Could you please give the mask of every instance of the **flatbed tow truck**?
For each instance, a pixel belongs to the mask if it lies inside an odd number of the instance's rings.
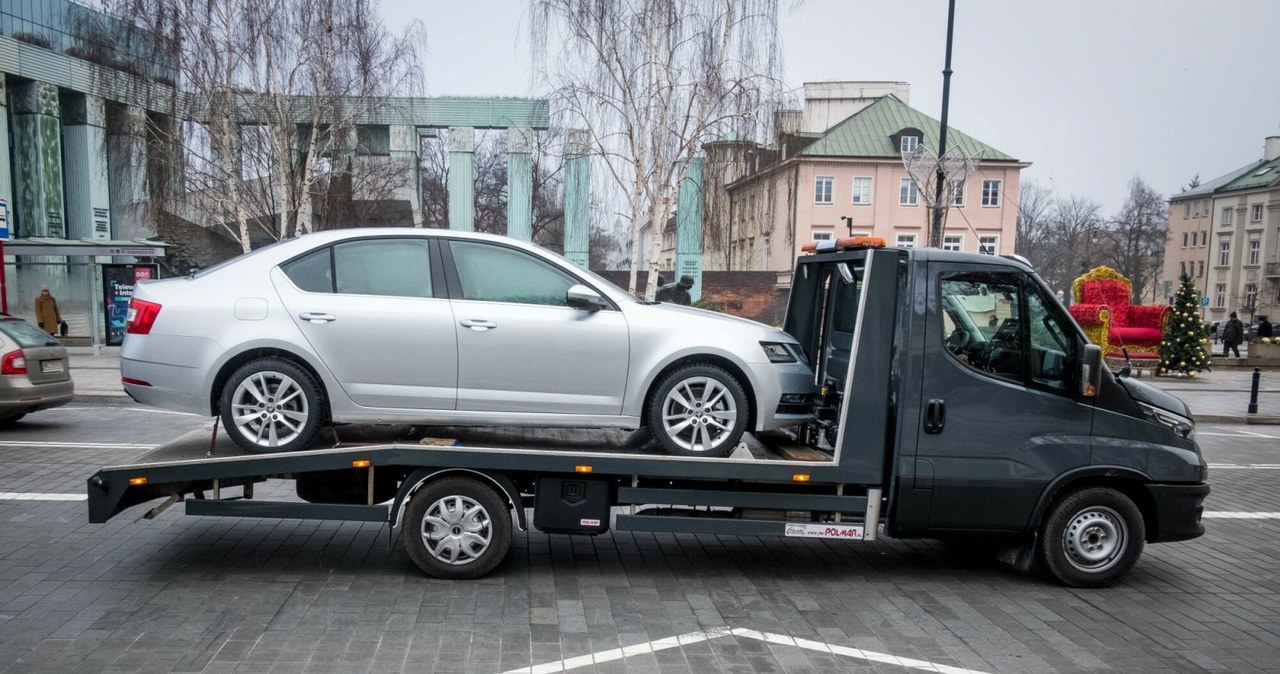
[[[163,446],[130,465],[105,467],[87,480],[89,520],[99,524],[133,506],[163,499],[146,517],[182,502],[188,515],[342,520],[385,523],[424,573],[441,578],[475,578],[490,572],[505,556],[515,529],[590,536],[613,530],[821,538],[871,542],[880,536],[998,540],[1005,560],[1023,570],[1037,566],[1060,583],[1102,587],[1129,571],[1147,543],[1199,537],[1208,470],[1194,439],[1194,425],[1182,402],[1140,382],[1113,375],[1033,270],[1018,260],[924,249],[894,249],[857,237],[829,243],[798,259],[784,328],[799,340],[816,372],[813,421],[793,432],[748,436],[725,458],[670,457],[640,432],[598,430],[345,426],[330,430],[330,447],[280,454],[246,454],[218,433]],[[294,480],[300,500],[255,500],[254,486],[267,480]]]

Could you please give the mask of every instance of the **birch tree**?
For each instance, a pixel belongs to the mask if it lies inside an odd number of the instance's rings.
[[[779,98],[778,0],[531,0],[531,41],[540,72],[558,106],[562,125],[589,129],[593,150],[611,183],[624,194],[631,244],[629,290],[635,293],[642,227],[651,222],[654,233],[646,296],[652,300],[656,288],[663,227],[669,217],[690,160],[697,156],[704,143],[728,133],[753,139],[767,123],[768,103]]]

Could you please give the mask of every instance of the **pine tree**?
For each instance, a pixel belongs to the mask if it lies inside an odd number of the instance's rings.
[[[1180,277],[1180,286],[1174,297],[1173,314],[1164,333],[1160,349],[1161,361],[1157,374],[1174,374],[1194,377],[1209,366],[1210,358],[1205,348],[1207,341],[1205,327],[1199,316],[1199,294],[1188,275],[1184,274]]]

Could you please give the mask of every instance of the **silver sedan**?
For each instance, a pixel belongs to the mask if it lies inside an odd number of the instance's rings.
[[[139,284],[131,305],[121,357],[122,380],[127,393],[140,403],[221,417],[232,438],[247,451],[284,451],[308,447],[325,421],[479,425],[648,428],[671,454],[720,457],[733,449],[744,431],[773,429],[806,421],[814,377],[793,337],[769,326],[700,309],[640,301],[602,278],[538,246],[503,237],[441,230],[348,229],[322,232],[268,246],[196,274]]]

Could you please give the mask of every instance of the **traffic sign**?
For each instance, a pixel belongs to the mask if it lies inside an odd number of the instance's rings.
[[[1210,298],[1206,296],[1201,298],[1201,303],[1200,303],[1202,307],[1208,307],[1210,304]]]

